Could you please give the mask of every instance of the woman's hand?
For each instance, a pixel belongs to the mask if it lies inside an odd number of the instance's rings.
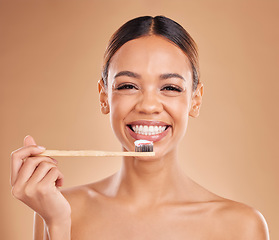
[[[21,148],[13,152],[11,156],[11,178],[12,192],[13,196],[21,201],[30,207],[42,217],[49,228],[52,227],[55,229],[62,224],[70,222],[71,208],[68,202],[61,193],[58,188],[58,187],[62,186],[63,180],[63,176],[57,167],[57,161],[49,157],[36,156],[44,151],[45,149],[36,145],[35,141],[30,135],[24,138],[24,147]]]

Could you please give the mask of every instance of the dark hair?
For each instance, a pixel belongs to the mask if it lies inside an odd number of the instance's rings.
[[[191,64],[192,69],[193,83],[192,87],[193,91],[196,90],[197,85],[199,81],[199,70],[198,53],[196,44],[192,38],[186,30],[180,25],[176,22],[166,17],[162,16],[150,17],[152,16],[143,16],[131,20],[127,22],[118,29],[112,36],[108,44],[104,57],[104,62],[102,76],[103,81],[105,86],[107,86],[107,82],[108,72],[110,61],[112,57],[120,47],[124,45],[128,41],[139,38],[145,36],[157,35],[166,38],[180,48],[187,56]]]

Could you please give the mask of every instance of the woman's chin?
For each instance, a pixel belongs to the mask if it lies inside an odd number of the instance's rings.
[[[161,159],[157,157],[155,152],[155,156],[145,156],[139,157],[135,157],[134,156],[135,160],[139,161],[148,162],[153,162],[158,161]]]
[[[160,150],[162,149],[156,149],[155,147],[154,151],[155,155],[153,156],[146,156],[134,157],[135,160],[145,162],[154,162],[158,161],[158,162],[163,160],[166,159],[168,154],[164,151]]]

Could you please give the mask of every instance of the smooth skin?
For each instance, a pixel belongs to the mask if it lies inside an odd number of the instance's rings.
[[[170,127],[167,135],[159,141],[154,143],[155,157],[124,157],[121,169],[113,175],[98,182],[65,190],[60,194],[59,187],[63,178],[54,160],[46,157],[42,158],[33,156],[43,151],[37,147],[32,137],[28,136],[25,140],[25,146],[12,154],[12,182],[14,196],[22,201],[35,211],[34,239],[63,239],[84,240],[101,239],[112,240],[121,239],[144,240],[153,239],[168,240],[172,239],[211,240],[269,240],[267,225],[262,215],[256,210],[243,204],[219,197],[200,186],[189,178],[180,168],[177,150],[177,145],[185,134],[189,117],[198,117],[202,101],[203,89],[203,84],[199,83],[196,90],[192,91],[192,72],[188,58],[180,49],[162,37],[154,36],[149,36],[126,42],[111,59],[108,76],[108,86],[104,86],[102,79],[98,84],[102,114],[109,114],[113,131],[123,146],[123,151],[133,151],[134,141],[127,128],[127,124],[136,120],[161,121],[167,123]]]

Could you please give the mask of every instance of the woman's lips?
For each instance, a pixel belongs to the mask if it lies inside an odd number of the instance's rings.
[[[131,136],[135,139],[138,140],[146,140],[155,142],[159,141],[164,137],[167,135],[170,130],[171,127],[169,125],[166,129],[166,130],[160,133],[152,135],[147,135],[139,134],[133,131],[130,127],[126,125],[126,128]]]

